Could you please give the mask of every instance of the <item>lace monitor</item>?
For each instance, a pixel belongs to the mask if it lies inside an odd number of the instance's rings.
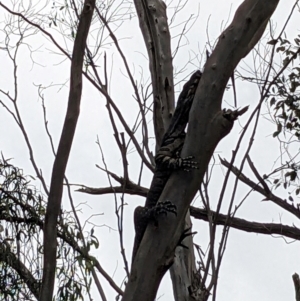
[[[157,224],[156,217],[161,214],[166,214],[169,212],[176,214],[176,206],[168,201],[158,203],[159,198],[171,174],[175,170],[182,169],[187,170],[190,168],[197,168],[197,163],[191,160],[194,158],[190,156],[181,159],[180,154],[185,138],[185,129],[188,122],[189,113],[199,81],[200,81],[202,74],[198,69],[185,84],[182,91],[179,96],[176,108],[169,127],[164,136],[159,150],[156,155],[155,160],[156,166],[151,184],[144,207],[139,206],[135,209],[134,216],[134,222],[136,234],[134,244],[132,258],[132,263],[136,254],[148,224],[152,220]]]

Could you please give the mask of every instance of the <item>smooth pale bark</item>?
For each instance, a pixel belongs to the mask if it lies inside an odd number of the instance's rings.
[[[175,253],[174,262],[170,268],[170,273],[172,281],[174,296],[175,301],[195,301],[200,299],[206,292],[200,288],[200,279],[195,260],[194,248],[193,243],[193,239],[192,234],[183,240],[182,244],[188,248],[180,247],[176,248]],[[189,210],[185,218],[185,229],[191,233],[192,229],[192,224],[189,212]]]
[[[173,62],[171,48],[171,40],[166,11],[166,6],[164,2],[160,0],[137,0],[134,1],[141,30],[148,53],[149,63],[149,67],[151,75],[154,105],[153,106],[153,119],[156,142],[156,150],[159,148],[164,134],[168,128],[170,122],[174,112],[174,93],[173,70]],[[175,258],[179,260],[170,268],[175,299],[181,301],[188,300],[190,296],[187,289],[193,281],[193,276],[196,269],[194,258],[194,248],[184,249],[177,248]],[[185,238],[185,244],[192,246],[193,242],[192,236]],[[190,216],[188,215],[186,219],[186,223],[191,224]]]
[[[158,148],[162,142],[162,138],[171,120],[174,110],[174,94],[173,69],[171,47],[171,41],[166,12],[166,6],[164,2],[160,0],[136,0],[134,1],[140,26],[148,53],[149,63],[149,68],[151,73],[151,77],[153,96],[153,118],[156,141],[156,148]]]
[[[262,35],[264,27],[276,8],[279,0],[264,1],[260,0],[245,0],[238,9],[231,24],[221,35],[214,51],[208,60],[190,113],[189,124],[185,145],[182,152],[182,156],[194,155],[196,160],[199,164],[199,169],[190,172],[178,171],[171,176],[159,200],[174,202],[177,207],[177,217],[170,214],[165,218],[160,219],[157,229],[152,223],[148,226],[134,262],[128,283],[122,301],[129,301],[141,300],[146,301],[154,301],[158,287],[163,276],[173,262],[175,249],[183,229],[184,221],[188,208],[202,180],[214,150],[219,141],[230,131],[232,124],[221,115],[221,102],[227,82],[238,63],[251,49]]]

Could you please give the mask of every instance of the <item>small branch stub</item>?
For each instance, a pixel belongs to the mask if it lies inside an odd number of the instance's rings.
[[[300,282],[299,275],[296,273],[292,275],[293,280],[295,289],[295,299],[296,301],[300,301]]]

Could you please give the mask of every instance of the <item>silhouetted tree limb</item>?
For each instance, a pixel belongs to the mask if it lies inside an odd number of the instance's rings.
[[[96,267],[99,272],[108,282],[117,293],[121,295],[124,293],[119,287],[113,280],[106,272],[102,267],[99,262],[96,258],[88,254],[84,248],[78,245],[73,235],[69,232],[61,225],[63,229],[58,229],[57,233],[57,237],[72,247],[72,249],[79,253],[86,261],[90,261]],[[33,225],[38,226],[42,230],[44,226],[44,222],[37,217],[26,218],[15,216],[6,216],[3,211],[0,215],[0,220],[11,222],[21,225],[25,223],[28,225]]]
[[[233,228],[247,232],[257,233],[269,235],[279,235],[283,236],[297,240],[300,240],[300,229],[286,225],[271,223],[265,223],[251,222],[244,219],[233,217],[229,217],[223,214],[217,214],[213,211],[210,211],[214,223],[218,225],[226,225]],[[209,217],[207,211],[204,209],[197,208],[190,206],[190,213],[194,218],[199,219],[206,221],[209,221]]]
[[[78,27],[76,37],[74,43],[73,53],[71,62],[70,85],[69,100],[64,124],[52,172],[51,181],[44,226],[44,266],[41,291],[40,294],[40,301],[51,301],[53,293],[56,267],[57,233],[56,229],[57,225],[57,220],[61,206],[61,201],[63,189],[63,182],[66,168],[75,132],[77,122],[79,115],[82,87],[82,71],[86,42],[92,18],[95,5],[95,0],[85,0]]]
[[[99,195],[115,193],[123,193],[133,195],[138,195],[143,197],[147,197],[148,189],[144,187],[138,185],[131,182],[127,183],[126,182],[126,186],[116,186],[100,188],[96,188],[83,186],[76,191],[94,195]]]
[[[4,262],[17,272],[20,277],[24,282],[27,286],[33,295],[38,299],[40,288],[41,283],[38,281],[36,279],[23,263],[13,252],[11,252],[9,244],[4,242],[0,242],[0,262]],[[4,276],[3,272],[2,270],[2,275],[0,276]]]
[[[300,301],[300,281],[299,276],[296,272],[292,277],[293,279],[295,290],[295,297],[296,301]]]
[[[227,226],[243,231],[256,233],[267,234],[276,234],[284,236],[293,239],[300,240],[300,229],[286,225],[271,223],[265,223],[251,222],[240,218],[234,217],[230,217],[227,222]],[[90,194],[94,194],[98,195],[115,192],[123,193],[124,189],[121,185],[120,187],[116,187],[94,188],[87,187],[76,190],[78,191]],[[206,209],[201,209],[190,205],[190,215],[196,219],[200,219],[205,221],[209,221],[208,214]],[[132,191],[129,187],[128,189],[125,185],[125,191],[129,190],[128,194],[137,195],[142,197],[146,197],[148,189],[134,184],[137,189],[133,188]],[[219,225],[225,225],[227,217],[227,215],[221,214],[216,215],[215,211],[210,211],[212,215],[213,222]],[[244,175],[242,177],[244,180]]]

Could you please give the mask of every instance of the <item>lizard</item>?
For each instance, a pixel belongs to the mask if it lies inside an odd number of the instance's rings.
[[[196,90],[202,75],[203,74],[198,69],[185,84],[179,96],[176,108],[170,124],[166,132],[163,137],[161,145],[155,157],[155,161],[156,165],[153,177],[148,194],[147,195],[144,207],[140,206],[137,207],[134,212],[134,223],[136,235],[135,236],[132,258],[132,264],[148,224],[152,220],[157,224],[156,216],[170,212],[176,214],[176,206],[169,201],[162,202],[158,202],[160,196],[172,172],[176,170],[181,169],[188,171],[191,168],[197,168],[197,163],[192,160],[194,156],[190,156],[183,158],[180,157],[180,153],[183,146],[186,133],[184,132],[187,125],[189,116],[189,112],[192,105]]]

